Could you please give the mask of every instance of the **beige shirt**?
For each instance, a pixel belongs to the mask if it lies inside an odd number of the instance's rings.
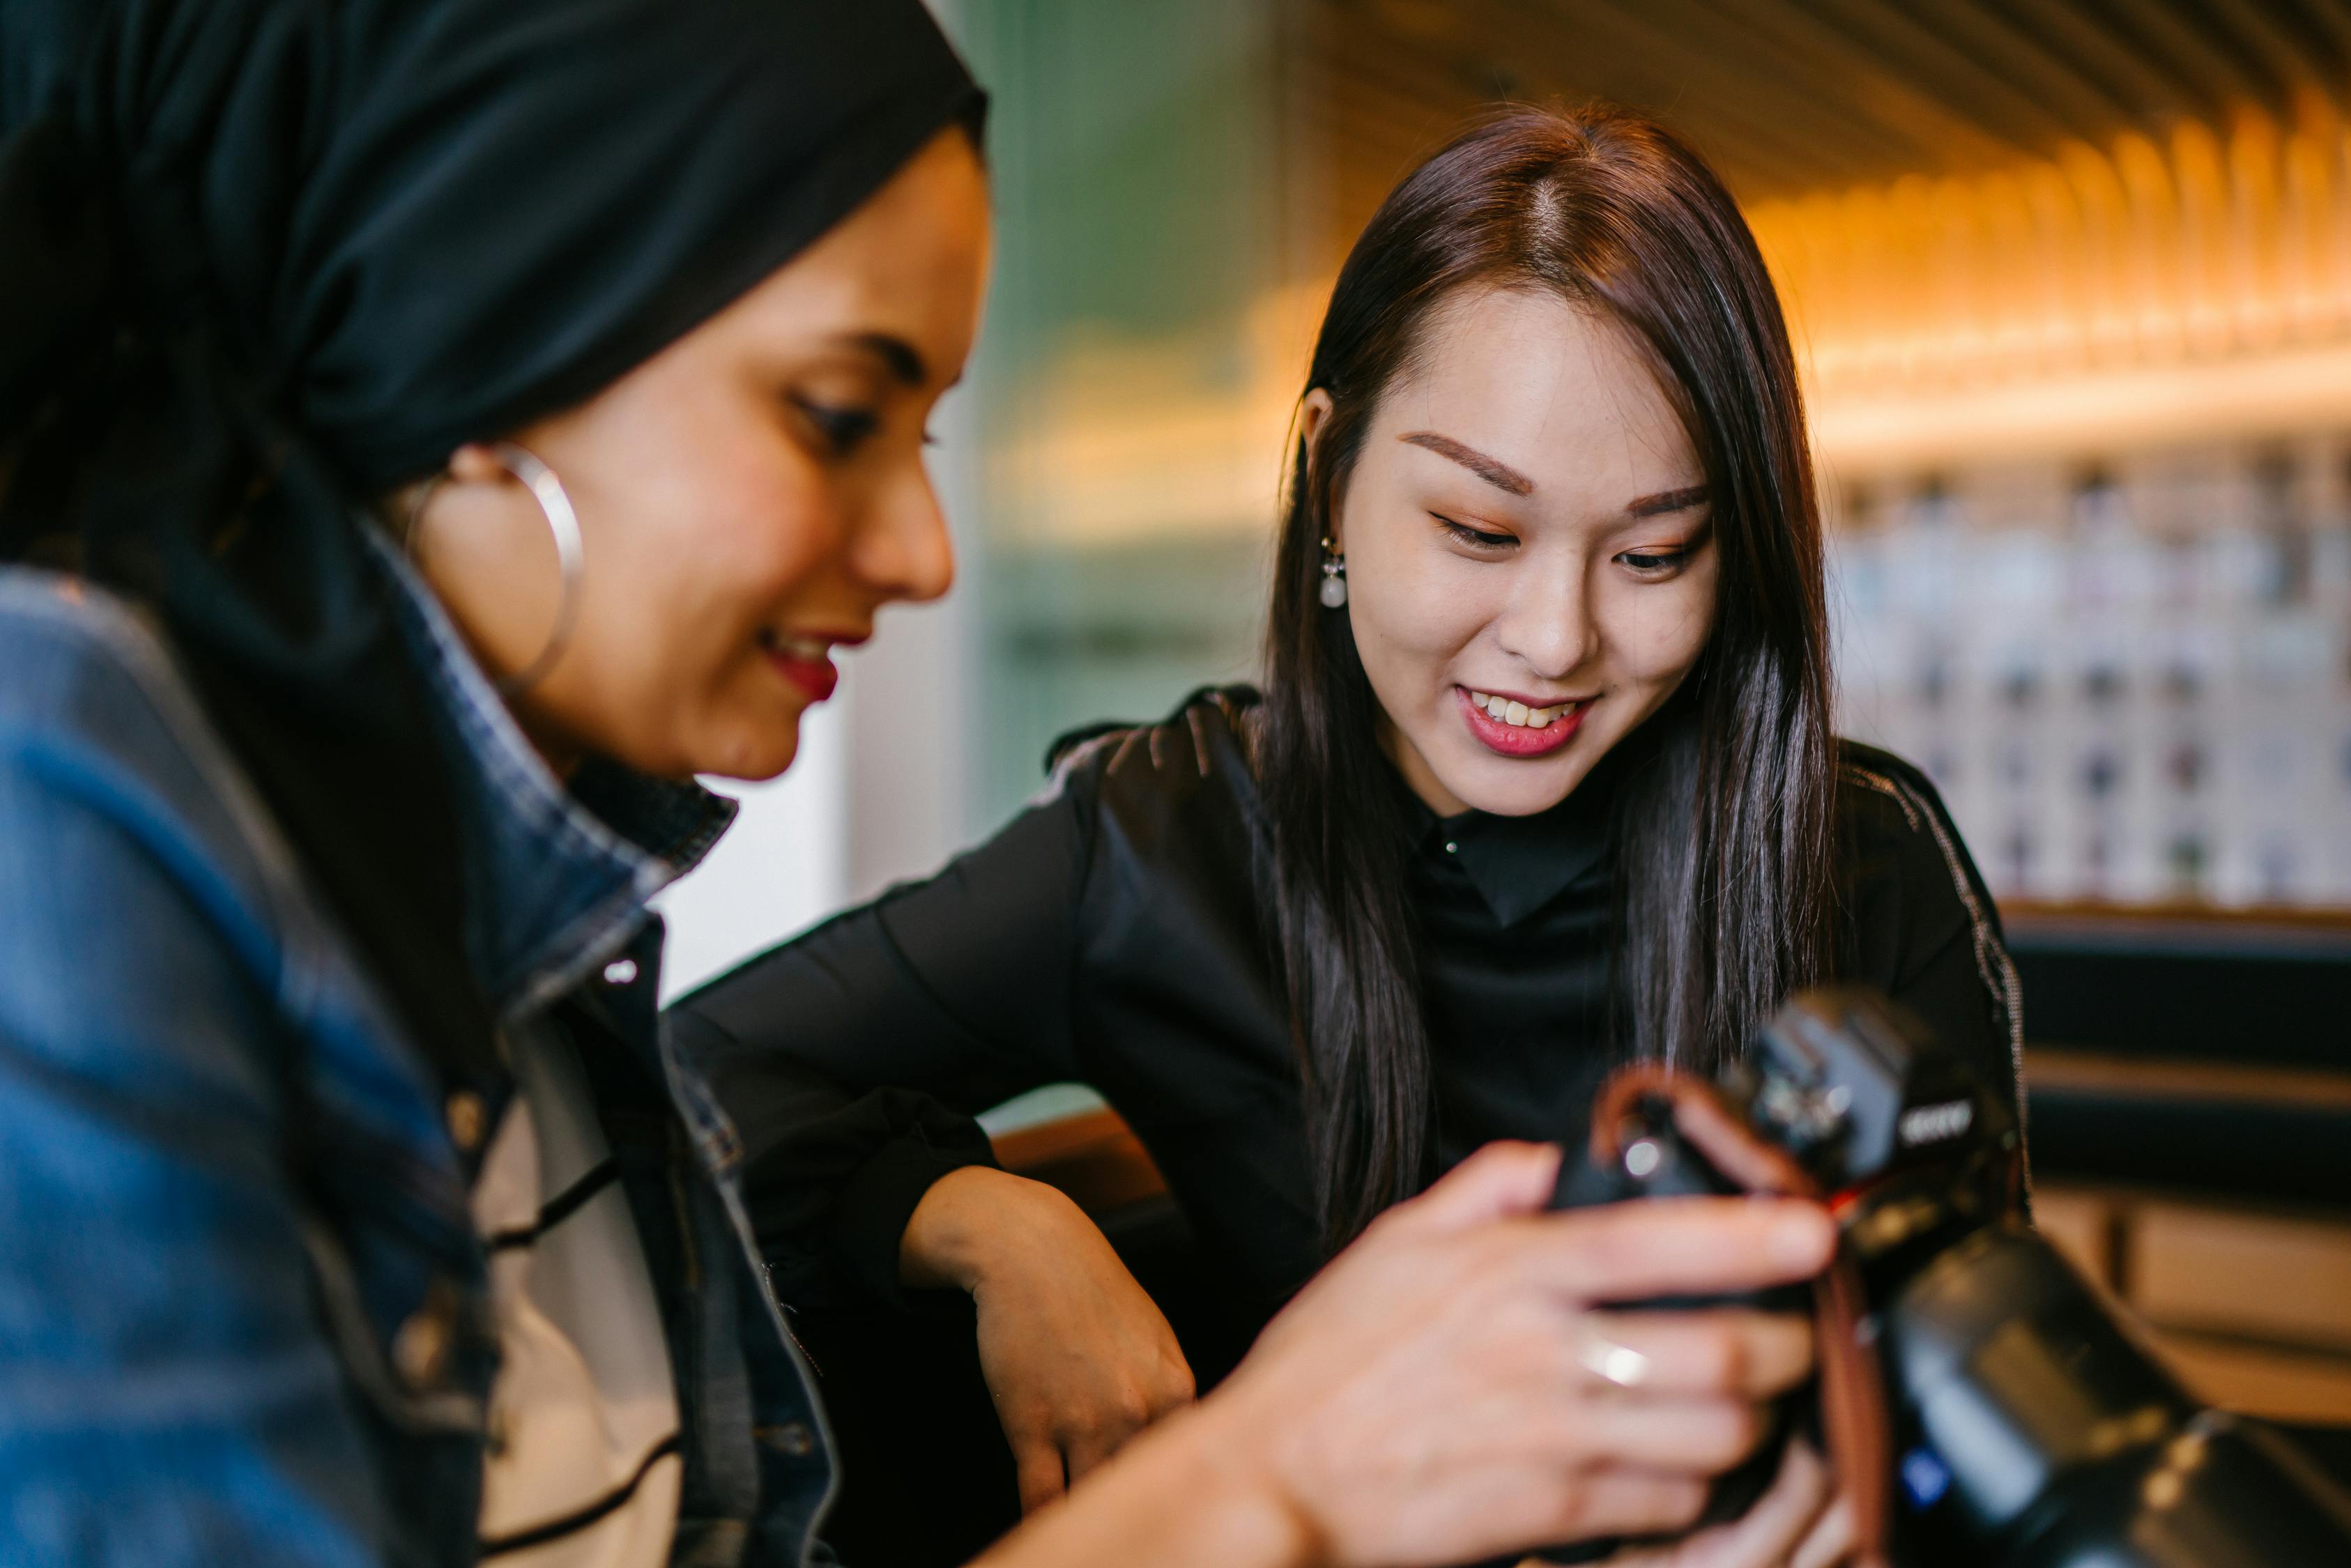
[[[666,1562],[677,1516],[682,1463],[676,1450],[679,1416],[674,1376],[648,1269],[628,1203],[612,1167],[573,1044],[559,1028],[542,1021],[509,1034],[518,1091],[495,1133],[472,1195],[475,1223],[490,1248],[491,1300],[503,1358],[489,1403],[489,1446],[479,1526],[484,1559],[506,1568],[659,1568]]]

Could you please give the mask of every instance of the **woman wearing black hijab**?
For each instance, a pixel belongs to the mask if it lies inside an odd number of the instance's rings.
[[[662,933],[644,899],[698,859],[726,821],[694,773],[771,777],[881,604],[943,592],[952,566],[920,456],[923,420],[967,353],[987,251],[977,91],[915,0],[10,0],[0,19],[0,1559],[47,1563],[751,1564],[814,1563],[833,1472],[816,1385],[743,1216],[736,1134],[653,1009]],[[1672,1527],[1699,1507],[1701,1483],[1659,1467],[1751,1443],[1743,1399],[1800,1376],[1806,1350],[1759,1324],[1725,1356],[1746,1375],[1661,1388],[1635,1343],[1669,1328],[1593,1318],[1587,1301],[1738,1287],[1816,1270],[1828,1244],[1823,1216],[1792,1204],[1776,1230],[1696,1204],[1631,1249],[1614,1216],[1536,1218],[1557,1155],[1499,1147],[1385,1222],[1304,1293],[1225,1390],[1155,1430],[998,1549],[1004,1564],[1452,1561],[1537,1540]],[[1563,1430],[1554,1389],[1598,1376],[1624,1389],[1615,1417]]]

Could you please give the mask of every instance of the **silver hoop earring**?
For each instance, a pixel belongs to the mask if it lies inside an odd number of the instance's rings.
[[[1345,577],[1346,568],[1344,556],[1337,550],[1334,541],[1326,536],[1322,541],[1322,580],[1320,589],[1320,601],[1325,608],[1334,609],[1343,607],[1348,602],[1348,588]]]
[[[489,448],[497,463],[529,489],[555,540],[560,576],[560,593],[555,622],[545,645],[523,669],[495,683],[500,696],[512,697],[531,687],[546,675],[568,646],[577,622],[580,582],[584,568],[584,546],[576,513],[562,485],[549,466],[529,451],[513,443],[499,443]],[[415,560],[416,532],[425,505],[447,477],[446,472],[431,476],[418,492],[409,510],[402,548],[412,561]]]

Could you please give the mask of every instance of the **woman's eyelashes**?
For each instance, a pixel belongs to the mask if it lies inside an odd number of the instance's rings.
[[[846,405],[829,404],[802,395],[793,395],[789,401],[801,413],[831,456],[847,457],[875,434],[883,424],[881,415],[873,410]]]
[[[1687,563],[1692,551],[1687,547],[1662,547],[1654,549],[1621,552],[1614,559],[1636,575],[1646,578],[1661,578],[1674,575]]]
[[[1639,580],[1662,580],[1679,575],[1702,545],[1702,538],[1673,543],[1659,543],[1617,553],[1613,559]],[[1522,542],[1518,535],[1473,527],[1433,509],[1427,514],[1453,543],[1474,554],[1490,557],[1508,551]]]
[[[1430,516],[1453,540],[1471,549],[1487,552],[1498,551],[1517,543],[1516,536],[1477,529],[1438,513],[1431,512]]]
[[[788,400],[811,427],[829,456],[847,459],[879,433],[885,420],[878,411],[851,406],[829,404],[807,397],[792,396]],[[920,444],[926,448],[941,444],[941,437],[926,427],[920,432]]]

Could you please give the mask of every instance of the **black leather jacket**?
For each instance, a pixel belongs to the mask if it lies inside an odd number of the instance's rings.
[[[830,1305],[894,1299],[899,1238],[924,1190],[945,1171],[990,1156],[972,1114],[1030,1087],[1069,1080],[1091,1084],[1131,1124],[1247,1312],[1266,1315],[1322,1261],[1286,1009],[1267,937],[1262,821],[1249,758],[1257,694],[1238,688],[1199,693],[1160,725],[1102,730],[1060,749],[1049,789],[1000,832],[927,881],[902,886],[748,962],[672,1009],[680,1038],[705,1063],[745,1140],[745,1194],[787,1300]],[[1434,1060],[1440,1164],[1498,1136],[1582,1140],[1591,1094],[1613,1058],[1604,1030],[1611,891],[1604,802],[1583,789],[1538,818],[1423,817],[1412,886]],[[1842,748],[1838,868],[1849,929],[1845,975],[1904,1000],[2013,1095],[2019,1036],[2017,991],[1991,901],[1930,784],[1896,758],[1848,743]]]

